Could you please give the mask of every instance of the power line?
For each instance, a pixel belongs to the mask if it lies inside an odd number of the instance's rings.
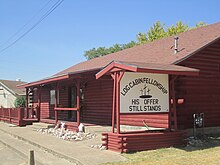
[[[10,41],[18,34],[29,24],[30,24],[33,19],[45,8],[47,8],[45,7],[49,5],[48,4],[53,0],[49,0],[35,15],[34,13],[34,16],[29,19],[26,23],[13,34],[4,42],[0,45],[0,47],[2,47],[8,43]]]
[[[58,0],[44,15],[39,19],[41,20],[39,20],[25,32],[18,38],[10,44],[4,48],[0,50],[0,54],[1,53],[8,49],[18,42],[20,40],[23,38],[30,32],[38,25],[53,12],[57,7],[61,5],[64,0]]]

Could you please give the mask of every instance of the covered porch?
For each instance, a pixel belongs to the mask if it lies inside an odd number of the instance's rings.
[[[84,123],[84,126],[105,125],[110,125],[111,115],[111,111],[106,113],[101,111],[104,107],[106,110],[110,109],[111,102],[111,95],[112,91],[110,86],[108,91],[104,90],[108,87],[101,87],[106,85],[106,84],[111,86],[112,82],[110,79],[97,81],[94,76],[97,70],[94,71],[78,72],[46,79],[37,82],[26,84],[19,87],[25,87],[27,95],[26,102],[26,108],[27,110],[24,115],[27,120],[33,117],[38,119],[38,121],[48,123],[55,124],[65,122],[66,128],[70,130],[77,131],[80,123]],[[107,96],[100,96],[96,93],[100,92],[101,90],[108,92]],[[35,113],[37,108],[40,113]],[[99,88],[103,88],[99,91],[98,87]],[[98,100],[100,104],[98,106]],[[106,104],[106,101],[110,102]],[[105,101],[105,104],[101,103]]]
[[[110,75],[114,81],[113,93],[112,116],[112,132],[103,132],[103,143],[108,149],[119,152],[129,152],[153,149],[157,149],[157,148],[174,146],[187,144],[185,140],[187,136],[186,131],[179,131],[177,125],[176,104],[181,104],[184,100],[176,98],[175,93],[175,81],[178,76],[199,76],[199,70],[191,68],[184,67],[173,65],[165,65],[129,62],[113,61],[97,74],[96,73],[96,78],[99,79],[105,75]],[[167,98],[168,109],[164,111],[158,112],[143,112],[147,109],[137,108],[140,104],[138,99],[132,99],[131,101],[133,105],[139,105],[134,107],[137,113],[131,113],[133,106],[126,111],[123,108],[122,104],[130,104],[127,102],[122,102],[123,96],[132,88],[132,84],[130,87],[122,88],[120,83],[125,73],[148,73],[156,75],[158,74],[163,75],[168,75],[167,79],[168,85],[168,100]],[[122,126],[123,125],[128,123],[127,120],[131,120],[128,125],[131,126],[146,126],[145,130],[121,130]],[[152,104],[147,100],[158,103],[158,99],[145,99],[146,104]],[[138,96],[141,98],[151,98],[152,96],[146,94],[146,92],[144,97],[143,96],[143,89],[141,89],[142,96]],[[136,117],[138,120],[134,121]],[[155,128],[161,128],[159,129],[154,129]],[[153,127],[153,129],[148,128]]]

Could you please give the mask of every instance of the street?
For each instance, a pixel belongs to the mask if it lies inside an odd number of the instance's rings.
[[[11,149],[6,146],[0,142],[0,164],[3,165],[26,165],[28,161],[28,159],[24,157],[23,157]]]

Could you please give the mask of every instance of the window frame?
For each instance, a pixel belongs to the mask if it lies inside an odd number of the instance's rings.
[[[50,105],[55,105],[56,103],[56,98],[57,100],[57,104],[59,104],[59,90],[51,89],[49,93],[50,99]],[[57,99],[56,97],[57,94]],[[53,92],[53,93],[52,94],[52,92]]]

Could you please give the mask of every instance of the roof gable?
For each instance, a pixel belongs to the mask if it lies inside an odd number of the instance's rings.
[[[25,95],[25,89],[23,88],[19,88],[21,89],[17,88],[17,85],[19,85],[27,82],[16,81],[6,80],[0,80],[0,83],[10,91],[11,93],[19,95]]]
[[[161,66],[169,66],[178,65],[179,63],[192,56],[199,51],[202,50],[211,44],[220,40],[220,22],[195,29],[194,29],[178,34],[179,39],[178,48],[178,53],[174,54],[174,38],[173,36],[160,39],[146,44],[140,45],[117,52],[83,62],[79,63],[60,72],[52,76],[42,80],[21,85],[20,88],[33,86],[37,84],[40,84],[44,82],[50,82],[54,79],[61,77],[70,75],[79,74],[90,71],[99,71],[109,64],[110,62],[115,61],[122,61],[125,63],[143,63],[148,64],[148,68],[152,63],[153,67],[158,66],[157,63]]]
[[[99,72],[96,75],[96,79],[98,79],[104,75],[110,73],[112,73],[119,70],[133,72],[134,72],[155,73],[160,74],[183,75],[199,75],[199,70],[197,69],[187,67],[179,66],[172,64],[158,64],[150,63],[132,62],[114,61],[113,61],[110,63],[104,68]]]
[[[72,72],[76,72],[80,71],[87,70],[101,69],[109,63],[114,60],[116,61],[139,62],[166,64],[177,64],[181,61],[192,55],[199,50],[205,47],[214,41],[219,39],[220,35],[220,22],[214,24],[199,28],[190,30],[182,33],[178,34],[179,40],[179,52],[176,54],[174,54],[173,44],[174,45],[174,36],[164,38],[142,45],[137,46],[127,49],[101,57],[92,59],[75,65],[60,72],[54,75],[56,76],[62,74],[67,74]]]

